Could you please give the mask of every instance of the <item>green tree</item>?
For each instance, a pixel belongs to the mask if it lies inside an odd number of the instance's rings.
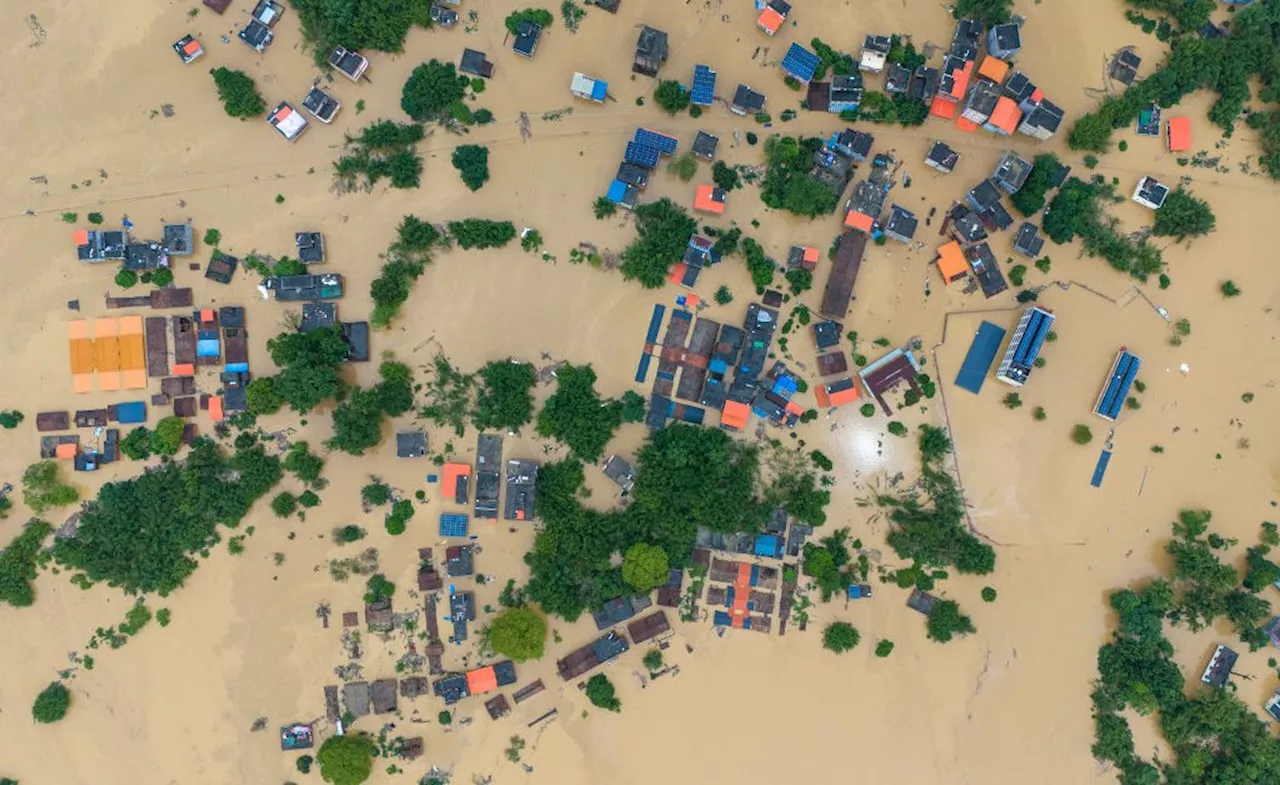
[[[801,268],[790,270],[784,275],[790,286],[791,293],[798,296],[812,287],[813,279],[813,275],[811,271]]]
[[[274,376],[263,376],[252,379],[246,388],[246,398],[248,411],[256,415],[268,415],[277,412],[284,405],[284,399],[276,392]]]
[[[321,746],[316,756],[321,776],[324,781],[333,785],[359,785],[367,780],[371,774],[374,756],[377,752],[377,746],[370,737],[362,733],[349,733],[329,737]]]
[[[66,715],[71,703],[71,696],[69,690],[60,682],[51,682],[35,699],[32,709],[33,718],[39,723],[50,724],[60,721]]]
[[[981,597],[984,601],[989,603],[995,601],[997,597],[997,591],[993,587],[987,586],[981,590]]]
[[[938,600],[933,606],[928,618],[927,627],[927,636],[931,639],[941,643],[949,642],[957,634],[968,634],[976,631],[969,617],[960,613],[959,605],[953,600]]]
[[[823,647],[835,653],[843,653],[853,649],[860,642],[860,634],[853,626],[845,622],[834,622],[827,625],[823,633]]]
[[[1076,444],[1085,445],[1092,441],[1092,434],[1090,429],[1086,425],[1078,424],[1073,427],[1072,434],[1072,439]]]
[[[622,570],[623,580],[638,594],[646,594],[666,583],[669,578],[669,567],[667,554],[659,547],[642,543],[636,543],[627,549],[623,559]]]
[[[387,484],[380,482],[373,482],[364,486],[361,491],[362,502],[367,505],[378,506],[385,504],[391,499],[391,489]]]
[[[658,288],[665,284],[668,268],[682,258],[691,236],[696,229],[696,222],[678,205],[665,197],[657,201],[638,206],[635,211],[638,237],[621,253],[622,263],[621,268],[624,278],[637,281],[646,288]]]
[[[402,53],[407,34],[411,26],[430,27],[429,9],[427,4],[410,0],[290,0],[290,7],[299,15],[304,41],[314,50],[317,65],[326,65],[326,59],[335,46],[342,45],[352,50],[373,50],[392,53]]]
[[[554,17],[550,11],[540,8],[530,8],[510,13],[504,21],[505,26],[511,35],[518,35],[520,25],[526,22],[538,25],[544,29],[554,23]]]
[[[687,109],[690,103],[690,95],[677,80],[664,80],[658,82],[654,92],[655,102],[667,113],[674,115]]]
[[[294,514],[297,510],[298,504],[298,499],[292,492],[284,491],[275,496],[272,500],[271,505],[273,511],[278,518],[287,518]]]
[[[733,296],[731,291],[727,285],[721,285],[717,290],[715,294],[715,300],[718,305],[729,305],[733,300]]]
[[[1059,159],[1051,153],[1042,153],[1035,157],[1032,170],[1023,185],[1011,199],[1011,203],[1023,216],[1030,217],[1040,212],[1046,204],[1045,196],[1053,184],[1053,175],[1060,165]]]
[[[114,278],[115,284],[123,289],[130,289],[138,283],[138,276],[136,272],[132,270],[120,269],[116,274]]]
[[[472,218],[461,221],[455,221],[448,224],[448,232],[457,242],[460,248],[467,250],[474,249],[480,250],[506,246],[516,235],[514,225],[508,221],[496,221]]]
[[[248,75],[241,71],[219,67],[211,70],[219,98],[223,103],[225,112],[230,116],[240,118],[258,117],[264,114],[267,108],[265,101],[258,91],[254,82]]]
[[[365,603],[371,604],[379,602],[383,600],[392,598],[395,594],[396,588],[395,584],[391,582],[382,573],[378,573],[371,576],[366,583],[366,590],[363,598]]]
[[[567,445],[579,459],[593,462],[599,459],[606,445],[621,422],[621,407],[618,402],[603,400],[595,390],[596,374],[590,365],[577,366],[567,365],[558,371],[556,389],[537,416],[535,427],[539,435],[556,439]]]
[[[496,652],[518,662],[540,659],[544,653],[546,634],[546,623],[544,618],[528,606],[510,608],[495,618],[484,634],[486,643]]]
[[[454,168],[458,170],[465,185],[473,192],[479,190],[489,179],[488,157],[489,152],[487,147],[480,145],[462,145],[454,149],[451,160]]]
[[[875,651],[875,655],[880,658],[886,658],[891,654],[895,646],[894,642],[886,639],[882,639],[877,644]]]
[[[536,373],[532,364],[508,360],[488,362],[478,373],[482,383],[478,391],[472,418],[475,427],[481,430],[518,430],[532,420],[534,408],[532,389],[536,383]]]
[[[1180,242],[1189,237],[1197,237],[1205,235],[1213,231],[1216,225],[1216,218],[1207,202],[1194,196],[1183,187],[1170,192],[1160,210],[1156,211],[1153,233],[1158,236],[1171,236]]]
[[[30,607],[36,598],[32,582],[37,578],[37,560],[43,543],[53,531],[51,525],[39,520],[32,520],[0,553],[0,602],[16,607]]]
[[[74,487],[61,482],[58,476],[58,463],[50,459],[30,465],[24,472],[22,480],[24,503],[34,512],[38,514],[51,508],[71,504],[79,500],[79,493]]]
[[[615,215],[617,210],[617,205],[606,197],[601,195],[592,204],[594,216],[599,220]]]
[[[299,441],[291,444],[285,456],[283,463],[283,468],[292,473],[300,480],[309,485],[313,485],[318,482],[325,463],[324,459],[310,452],[308,441]]]
[[[637,423],[643,421],[646,413],[646,401],[643,396],[631,390],[626,390],[621,399],[621,417],[623,422],[630,423]]]
[[[358,387],[350,391],[347,397],[333,411],[333,436],[325,443],[329,448],[355,455],[362,455],[369,449],[380,443],[382,438],[383,412],[376,389],[366,389]]]
[[[458,74],[453,63],[442,63],[434,59],[415,68],[406,82],[402,92],[401,107],[409,117],[419,122],[439,121],[448,118],[450,107],[463,99],[470,80]]]
[[[712,178],[716,186],[728,192],[741,187],[741,178],[736,168],[728,165],[721,161],[715,161],[712,166]]]
[[[152,433],[146,428],[141,426],[131,430],[127,436],[120,443],[120,451],[126,456],[133,460],[144,460],[150,457],[152,450]]]
[[[267,348],[279,371],[274,378],[274,391],[296,412],[307,413],[326,399],[340,397],[346,389],[339,366],[347,358],[350,348],[340,328],[332,327],[312,330],[306,333],[296,332],[283,333],[267,340]]]
[[[175,455],[181,447],[185,425],[184,419],[177,416],[168,416],[160,420],[151,435],[151,451],[159,455]]]
[[[976,19],[989,27],[1009,22],[1011,18],[1012,0],[957,0],[952,10],[956,19]]]
[[[587,681],[585,690],[588,700],[597,707],[614,712],[620,712],[621,702],[616,696],[616,692],[614,686],[607,676],[601,673],[593,676]]]
[[[830,214],[836,207],[840,194],[830,182],[818,180],[810,176],[814,155],[822,149],[825,143],[821,138],[774,137],[768,139],[765,144],[766,172],[761,184],[761,200],[767,206],[810,218]]]
[[[664,661],[663,655],[661,650],[657,648],[653,648],[646,652],[642,660],[643,665],[651,672],[657,671],[662,668]]]

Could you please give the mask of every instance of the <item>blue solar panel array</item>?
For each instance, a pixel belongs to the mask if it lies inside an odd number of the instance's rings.
[[[1014,354],[1013,360],[1014,364],[1026,368],[1031,367],[1043,344],[1052,325],[1054,317],[1044,310],[1033,307],[1030,319]]]
[[[690,99],[693,104],[703,106],[710,106],[713,102],[717,74],[708,66],[700,64],[695,66]]]
[[[1114,420],[1118,417],[1142,363],[1138,357],[1122,349],[1095,411],[1099,415],[1109,420]]]
[[[468,533],[468,519],[466,515],[458,514],[446,514],[440,515],[439,530],[440,536],[447,537],[465,538]]]
[[[655,148],[663,155],[673,155],[676,151],[678,142],[676,138],[640,127],[636,132],[633,141],[641,145]]]
[[[798,44],[793,42],[781,64],[782,69],[787,73],[802,81],[807,82],[811,80],[816,72],[820,61],[819,57]]]
[[[627,163],[651,169],[657,166],[661,154],[658,148],[635,141],[627,143],[623,159]]]

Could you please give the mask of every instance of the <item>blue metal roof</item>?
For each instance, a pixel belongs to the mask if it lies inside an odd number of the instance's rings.
[[[624,154],[624,162],[649,169],[656,167],[662,152],[657,147],[636,141],[627,142]]]
[[[793,395],[797,392],[798,388],[796,380],[788,376],[783,376],[776,381],[772,389],[773,393],[782,397],[789,401]]]
[[[1101,485],[1112,454],[1110,450],[1102,450],[1091,479],[1091,486],[1097,488]]]
[[[966,355],[955,381],[956,386],[976,394],[980,391],[1006,335],[1006,330],[992,323],[983,320]]]
[[[652,355],[646,354],[641,354],[638,364],[635,381],[642,384],[645,380],[652,360]]]
[[[197,341],[197,356],[202,357],[217,357],[219,354],[219,343],[217,339],[202,339]]]
[[[1052,315],[1039,308],[1033,308],[1030,318],[1013,356],[1013,362],[1024,367],[1030,367],[1034,361],[1045,341],[1054,319]]]
[[[1115,420],[1119,415],[1142,363],[1137,356],[1121,350],[1095,412],[1106,419]]]
[[[782,69],[790,75],[804,82],[812,80],[820,62],[820,57],[794,42],[790,47],[781,64]]]
[[[616,203],[621,203],[625,198],[628,188],[627,184],[619,180],[614,180],[610,185],[606,197],[610,201]]]
[[[713,615],[713,626],[731,626],[732,621],[730,615],[724,611],[716,611]]]
[[[466,515],[445,513],[440,515],[439,530],[440,536],[447,537],[457,537],[462,538],[467,536],[468,530],[468,519]]]
[[[695,66],[690,96],[691,104],[705,106],[712,106],[717,75],[709,66],[701,64]]]
[[[776,535],[760,535],[756,537],[754,548],[755,555],[759,557],[770,557],[777,558],[781,553],[781,538]]]
[[[593,100],[602,102],[606,99],[608,86],[607,83],[601,80],[594,80],[591,96]]]
[[[670,155],[676,152],[678,141],[675,137],[643,128],[638,128],[633,139],[635,143],[655,148],[663,155]]]
[[[131,402],[122,403],[117,406],[117,417],[119,422],[123,424],[141,423],[146,421],[146,412],[145,403],[141,401]]]

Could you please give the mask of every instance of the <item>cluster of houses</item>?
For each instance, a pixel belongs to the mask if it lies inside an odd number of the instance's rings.
[[[248,21],[239,30],[237,37],[257,53],[264,53],[274,39],[273,29],[284,13],[284,5],[276,0],[259,0],[250,13]],[[267,121],[287,142],[295,141],[308,128],[309,123],[305,116],[287,101],[282,101],[267,115]],[[317,80],[312,85],[300,104],[313,118],[325,124],[331,123],[341,108],[341,103],[333,94],[323,89]],[[360,81],[369,65],[368,59],[339,45],[328,57],[329,65],[353,81]],[[204,54],[204,49],[195,37],[188,34],[173,44],[173,49],[183,63],[189,65]],[[205,0],[205,5],[220,15],[230,6],[230,0]]]
[[[625,630],[614,628],[635,616],[649,605],[647,598],[619,598],[608,603],[593,616],[599,629],[608,630],[600,637],[560,658],[556,663],[557,672],[564,681],[574,680],[615,659],[636,646],[652,641],[659,643],[671,636],[671,628],[665,611],[659,609],[627,624]]]
[[[505,486],[505,504],[502,508],[502,519],[509,521],[532,522],[535,518],[536,489],[538,465],[536,461],[521,459],[508,459],[504,467],[502,462],[503,436],[483,433],[478,436],[473,513],[477,519],[498,520],[500,495]],[[442,500],[448,505],[465,508],[472,504],[472,465],[449,461],[441,467],[440,483]],[[420,430],[399,432],[396,437],[397,458],[424,458],[429,454],[427,434]],[[467,515],[447,511],[440,516],[439,534],[443,538],[476,539],[470,534]],[[438,476],[429,474],[428,483],[435,483]]]

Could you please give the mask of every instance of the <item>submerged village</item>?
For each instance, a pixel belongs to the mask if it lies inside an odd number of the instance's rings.
[[[1276,452],[1266,425],[1271,371],[1228,380],[1215,361],[1243,348],[1229,316],[1274,339],[1273,302],[1247,239],[1230,265],[1219,239],[1237,220],[1216,197],[1231,188],[1265,201],[1280,178],[1280,112],[1270,107],[1280,3],[1131,0],[1082,101],[1046,63],[1059,12],[1012,0],[960,0],[953,8],[918,7],[927,36],[905,16],[784,0],[666,4],[629,0],[499,10],[460,0],[207,1],[151,25],[203,128],[225,123],[271,162],[231,169],[241,186],[275,190],[273,233],[262,236],[201,213],[232,181],[197,186],[203,164],[182,162],[192,187],[151,191],[167,200],[92,198],[109,186],[107,169],[12,221],[54,223],[72,273],[43,291],[40,353],[60,352],[0,413],[12,455],[1,491],[0,610],[29,638],[44,607],[56,632],[3,687],[0,731],[34,752],[0,759],[0,785],[42,782],[37,751],[66,747],[121,712],[119,736],[68,758],[56,781],[76,782],[114,744],[169,748],[100,781],[183,782],[178,760],[198,782],[371,783],[652,782],[657,752],[633,749],[622,733],[741,740],[740,713],[777,717],[793,692],[859,689],[868,707],[840,717],[875,747],[920,732],[937,736],[937,751],[875,769],[919,782],[1020,781],[1017,751],[959,775],[951,760],[998,737],[1034,749],[1050,727],[1014,707],[990,728],[971,721],[994,690],[1045,691],[1038,712],[1071,717],[1050,758],[1070,761],[1061,782],[1280,782],[1280,619],[1274,484],[1240,467]],[[182,635],[205,653],[237,652],[163,700],[135,685],[159,677]],[[191,713],[169,728],[148,728],[124,707],[191,700]],[[558,179],[591,182],[591,199],[566,202],[524,184],[525,170],[544,189]],[[673,754],[664,781],[706,780],[721,770]],[[1213,457],[1175,477],[1160,468],[1188,443]],[[776,737],[824,771],[835,764],[808,742]],[[934,720],[898,717],[907,699],[938,701]],[[1057,566],[1107,583],[1055,590]],[[564,106],[531,116],[520,98],[537,92]],[[1069,654],[1059,654],[1055,619],[1074,614]],[[59,38],[32,14],[33,52]],[[307,205],[339,203],[320,218],[292,205],[297,181]],[[862,677],[894,685],[877,704]],[[938,670],[947,656],[965,662],[961,678]],[[871,754],[837,735],[821,746]],[[219,696],[218,710],[198,708],[202,688]]]

